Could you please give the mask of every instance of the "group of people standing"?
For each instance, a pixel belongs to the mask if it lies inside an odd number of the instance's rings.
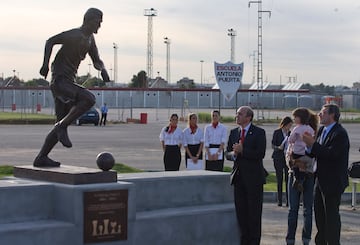
[[[187,167],[190,163],[200,165],[198,169],[202,168],[203,160],[203,149],[205,145],[205,170],[223,171],[224,161],[224,149],[226,141],[227,131],[226,127],[221,123],[219,122],[220,118],[220,112],[216,110],[211,112],[212,122],[204,128],[204,132],[197,124],[198,120],[197,116],[194,112],[188,115],[188,125],[183,131],[177,126],[178,122],[178,114],[172,114],[169,123],[166,127],[162,128],[159,138],[164,152],[164,158],[163,156],[165,171],[175,171],[179,170],[181,161],[181,147],[183,146],[185,150],[185,162]]]
[[[279,127],[273,132],[272,144],[274,151],[272,155],[276,172],[278,193],[277,198],[278,207],[283,205],[283,181],[286,181],[286,206],[289,206],[287,235],[285,239],[287,245],[295,244],[295,238],[299,209],[302,202],[304,221],[302,232],[302,242],[306,245],[311,242],[313,211],[314,209],[317,230],[315,238],[315,244],[322,245],[340,245],[341,222],[339,210],[341,196],[348,184],[349,138],[346,131],[339,122],[340,114],[339,106],[332,104],[327,104],[322,107],[321,111],[317,114],[306,108],[296,108],[292,114],[293,118],[285,116],[281,121]],[[235,162],[230,176],[230,182],[234,189],[234,197],[236,214],[240,233],[240,245],[260,244],[263,195],[263,186],[266,181],[266,171],[263,165],[266,149],[266,137],[265,130],[252,123],[254,112],[249,106],[241,106],[237,111],[235,119],[238,126],[230,131],[227,139],[227,128],[219,122],[220,112],[215,110],[211,112],[212,122],[204,128],[204,132],[198,127],[196,114],[190,114],[188,118],[188,127],[183,130],[177,127],[178,118],[176,114],[171,115],[169,125],[161,129],[160,138],[164,152],[164,163],[166,172],[179,170],[181,159],[181,146],[185,148],[186,164],[190,161],[193,163],[202,162],[204,148],[206,163],[205,170],[222,171],[225,159]],[[295,126],[291,129],[294,122]],[[227,144],[225,149],[226,137]]]
[[[341,196],[348,184],[349,139],[346,131],[339,122],[340,115],[339,106],[328,104],[323,106],[318,115],[322,126],[318,128],[317,116],[306,108],[298,108],[293,112],[295,128],[290,132],[293,121],[290,117],[284,118],[280,124],[280,128],[274,132],[272,143],[274,150],[273,156],[278,184],[278,205],[282,206],[282,182],[284,178],[287,183],[286,205],[289,205],[288,228],[286,239],[287,244],[295,244],[295,235],[301,195],[304,209],[304,225],[301,239],[305,245],[311,241],[312,219],[312,211],[314,207],[317,231],[315,239],[315,244],[340,245],[341,221],[339,211]],[[186,163],[201,164],[203,157],[203,148],[205,148],[206,170],[223,171],[224,157],[234,162],[231,178],[231,183],[234,187],[235,208],[241,236],[241,245],[260,244],[263,190],[266,174],[263,164],[266,148],[265,130],[253,124],[253,110],[247,106],[241,106],[236,112],[236,123],[240,126],[230,131],[225,152],[227,128],[219,122],[220,111],[211,111],[212,121],[203,131],[197,126],[197,116],[191,113],[188,118],[189,126],[183,130],[177,127],[178,117],[175,113],[171,116],[169,125],[163,128],[160,134],[160,139],[164,152],[164,164],[167,171],[179,170],[181,159],[180,150],[183,144],[185,149]],[[48,155],[58,142],[69,149],[72,145],[67,130],[70,124],[95,104],[95,96],[85,88],[75,83],[76,72],[81,62],[88,54],[105,82],[109,82],[109,76],[102,60],[100,59],[94,36],[101,26],[103,14],[99,9],[91,8],[86,11],[81,26],[52,36],[46,41],[43,62],[39,73],[46,78],[49,72],[49,63],[53,47],[57,45],[61,45],[51,65],[52,78],[50,86],[54,99],[57,122],[46,137],[43,145],[33,163],[34,167],[59,167],[60,163],[49,158]],[[100,124],[105,126],[108,110],[105,103],[101,109],[102,117]]]
[[[280,123],[279,128],[273,132],[272,144],[274,151],[272,155],[276,172],[278,193],[277,198],[278,206],[282,206],[283,197],[282,193],[283,179],[286,183],[286,206],[290,206],[288,216],[288,226],[286,238],[286,243],[290,245],[295,243],[299,207],[302,202],[304,220],[302,232],[302,244],[310,244],[312,229],[313,209],[315,213],[315,219],[317,230],[315,238],[315,244],[340,244],[341,221],[339,211],[341,196],[348,184],[348,176],[347,172],[349,153],[349,139],[346,130],[339,124],[340,112],[338,105],[326,104],[317,115],[307,108],[298,108],[293,111],[294,122],[290,117],[284,117]],[[296,126],[290,131],[293,122]],[[319,118],[322,125],[319,128]]]

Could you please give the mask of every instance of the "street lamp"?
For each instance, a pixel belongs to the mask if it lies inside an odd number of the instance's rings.
[[[166,45],[166,79],[169,84],[170,84],[170,46],[171,40],[167,37],[164,38],[164,42]]]
[[[114,53],[114,71],[113,69],[114,75],[114,83],[116,83],[117,79],[118,67],[117,62],[118,64],[117,55],[117,51],[118,47],[116,43],[113,43]]]
[[[232,37],[231,38],[231,50],[230,48],[231,53],[230,58],[230,60],[233,64],[235,61],[235,36],[237,35],[235,30],[231,28],[232,29],[228,29],[228,36]]]
[[[204,60],[200,60],[201,66],[201,88],[203,84],[203,66]]]

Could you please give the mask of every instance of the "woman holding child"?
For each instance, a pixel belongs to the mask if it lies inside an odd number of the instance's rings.
[[[302,241],[304,245],[308,245],[311,239],[312,225],[314,177],[313,172],[314,159],[307,155],[306,150],[306,145],[302,139],[303,134],[307,132],[314,136],[316,135],[318,124],[318,116],[307,108],[298,108],[293,111],[294,122],[296,125],[289,136],[288,141],[289,146],[286,153],[289,166],[289,178],[288,182],[289,204],[290,205],[288,217],[288,227],[286,239],[287,244],[291,245],[295,244],[295,237],[297,226],[298,214],[300,203],[301,194],[302,195],[303,205],[303,211],[304,221],[302,233]]]

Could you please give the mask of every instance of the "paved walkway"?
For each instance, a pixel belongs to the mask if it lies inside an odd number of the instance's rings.
[[[261,245],[279,245],[286,244],[285,240],[287,228],[287,219],[288,209],[285,207],[279,207],[274,203],[264,203],[263,207],[262,228],[262,236]],[[342,204],[340,208],[342,224],[341,237],[341,245],[356,245],[360,244],[360,209],[354,210],[351,209],[350,205],[346,204]],[[302,244],[301,237],[303,222],[302,209],[300,209],[299,212],[297,233],[296,234],[296,244]],[[317,230],[316,228],[315,221],[313,221],[312,237],[311,244],[315,244],[314,239]]]

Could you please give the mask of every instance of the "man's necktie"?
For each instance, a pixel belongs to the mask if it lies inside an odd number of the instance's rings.
[[[243,130],[242,128],[240,141],[243,145],[244,142],[246,130],[244,129]]]
[[[326,129],[325,126],[320,137],[320,139],[319,143],[322,144],[324,143],[326,135]]]
[[[327,129],[324,127],[322,132],[320,136],[319,144],[322,145],[324,142],[326,134]],[[317,168],[317,161],[315,161],[314,164],[313,168],[313,172],[316,172]]]

